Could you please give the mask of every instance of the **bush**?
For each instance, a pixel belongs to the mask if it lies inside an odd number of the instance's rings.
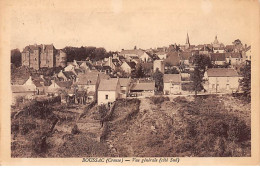
[[[173,99],[174,102],[182,104],[183,103],[187,103],[188,102],[186,98],[184,97],[179,96]]]
[[[160,104],[165,101],[169,101],[170,100],[169,97],[165,97],[161,96],[157,97],[154,96],[149,98],[154,104]]]
[[[73,125],[75,126],[72,128],[71,134],[75,135],[80,133],[80,130],[79,130],[77,125]]]

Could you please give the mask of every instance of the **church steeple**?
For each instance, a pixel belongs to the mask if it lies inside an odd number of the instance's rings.
[[[190,48],[189,36],[187,32],[187,35],[185,47],[186,49]]]
[[[217,34],[215,37],[215,40],[214,40],[213,44],[219,44],[219,42],[217,38]]]

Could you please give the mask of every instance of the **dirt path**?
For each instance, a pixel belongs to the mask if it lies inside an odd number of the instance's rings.
[[[140,112],[143,112],[147,111],[148,112],[152,112],[152,108],[150,100],[146,98],[142,98],[140,99],[141,103],[140,101],[140,105],[139,109],[140,107]]]

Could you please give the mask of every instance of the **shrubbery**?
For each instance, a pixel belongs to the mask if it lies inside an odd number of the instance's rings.
[[[149,98],[154,104],[160,104],[164,102],[165,101],[169,101],[170,100],[169,97],[165,97],[161,96],[157,97],[154,96]]]

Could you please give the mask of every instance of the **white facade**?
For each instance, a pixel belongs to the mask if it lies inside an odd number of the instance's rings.
[[[116,91],[98,91],[98,105],[111,103],[115,101],[118,97],[118,92]]]
[[[235,92],[239,90],[239,79],[242,77],[237,76],[233,76],[229,77],[225,76],[221,77],[208,77],[206,73],[205,72],[205,77],[206,81],[204,85],[204,87],[208,92],[213,93],[224,93]]]
[[[121,64],[121,69],[127,73],[131,73],[132,70],[130,66],[125,62],[123,62],[122,66]]]
[[[153,71],[155,72],[157,68],[158,68],[160,72],[164,73],[164,66],[165,68],[164,61],[162,60],[155,60],[153,64]]]
[[[105,104],[113,103],[118,97],[119,99],[120,91],[120,84],[118,80],[117,81],[117,82],[114,88],[112,88],[105,90],[100,90],[99,88],[98,93],[98,105]]]
[[[179,83],[164,83],[164,94],[168,95],[169,94],[181,94],[181,84]]]
[[[143,62],[147,62],[150,58],[150,56],[145,52],[139,57]]]

